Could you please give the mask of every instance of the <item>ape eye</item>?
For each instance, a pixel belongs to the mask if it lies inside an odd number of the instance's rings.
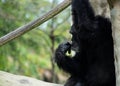
[[[77,24],[75,27],[75,30],[78,30],[79,28],[79,26]]]

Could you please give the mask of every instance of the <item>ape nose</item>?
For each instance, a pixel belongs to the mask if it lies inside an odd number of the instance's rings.
[[[70,35],[71,34],[71,30],[69,30]]]
[[[74,26],[72,25],[70,30],[69,33],[73,34],[74,32]]]
[[[73,33],[72,30],[72,25],[71,28],[69,31],[69,33],[73,34],[71,33]]]

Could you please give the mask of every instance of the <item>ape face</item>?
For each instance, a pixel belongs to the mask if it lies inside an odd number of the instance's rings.
[[[75,52],[79,52],[80,50],[79,46],[81,45],[77,43],[79,43],[78,34],[78,33],[75,27],[74,26],[73,24],[70,30],[70,32],[72,36],[71,41],[72,41],[71,45],[71,49],[75,51]]]

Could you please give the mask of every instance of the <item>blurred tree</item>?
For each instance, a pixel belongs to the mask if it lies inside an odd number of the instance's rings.
[[[66,40],[67,35],[66,34],[70,24],[69,20],[70,20],[69,16],[70,8],[68,8],[62,13],[55,17],[51,20],[46,22],[46,23],[32,31],[13,41],[5,45],[0,48],[0,70],[3,70],[18,74],[18,73],[35,77],[38,77],[39,79],[39,69],[44,68],[51,68],[52,65],[52,67],[54,70],[53,62],[51,65],[49,60],[50,56],[52,59],[54,51],[59,42]],[[22,1],[14,0],[0,0],[0,27],[1,33],[0,31],[0,36],[2,36],[16,28],[20,26],[21,26],[29,21],[42,15],[47,12],[60,2],[61,1],[56,0],[50,1],[44,0],[38,1],[40,0],[20,0]],[[63,24],[64,22],[64,26]]]
[[[48,33],[45,33],[48,35],[50,43],[50,45],[49,44],[45,44],[50,46],[50,52],[49,51],[51,59],[52,73],[51,71],[52,75],[52,80],[50,81],[55,82],[56,80],[55,67],[54,62],[54,58],[53,60],[55,49],[56,36],[57,37],[55,34],[56,29],[61,25],[66,22],[67,22],[68,19],[69,21],[70,15],[70,11],[71,10],[67,9],[68,10],[66,14],[62,16],[63,15],[61,15],[57,17],[52,18],[47,24],[47,26],[48,30],[47,28]],[[57,4],[58,4],[58,0],[52,0],[51,9]],[[69,29],[67,28],[62,28],[63,31],[61,32],[64,34],[67,32],[65,31]],[[62,39],[64,38],[61,38],[58,40]],[[60,34],[59,36],[61,36]],[[61,18],[62,17],[64,18]],[[58,42],[59,44],[59,41]]]

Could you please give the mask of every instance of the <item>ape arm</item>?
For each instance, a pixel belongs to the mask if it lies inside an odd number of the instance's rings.
[[[93,25],[94,23],[95,15],[93,10],[89,2],[89,0],[73,0],[72,3],[72,10],[73,24],[74,25],[76,29],[82,27],[80,26],[84,26],[89,29],[95,25]]]
[[[75,21],[79,18],[81,20],[79,21],[83,21],[81,22],[86,21],[87,18],[87,20],[90,19],[90,20],[94,18],[95,16],[94,12],[89,2],[89,0],[73,0],[72,3],[72,11]],[[76,18],[74,17],[78,17],[78,18]],[[77,15],[78,16],[76,16],[76,15]],[[73,19],[73,21],[74,21],[74,20]]]
[[[79,73],[77,73],[80,68],[78,63],[80,63],[76,61],[78,60],[74,57],[72,58],[65,55],[65,54],[68,50],[68,47],[66,47],[66,44],[63,44],[59,45],[59,46],[56,51],[55,54],[55,61],[59,67],[60,68],[69,73],[72,75],[75,74],[73,75],[77,74]],[[65,48],[66,48],[66,49],[65,50]]]

